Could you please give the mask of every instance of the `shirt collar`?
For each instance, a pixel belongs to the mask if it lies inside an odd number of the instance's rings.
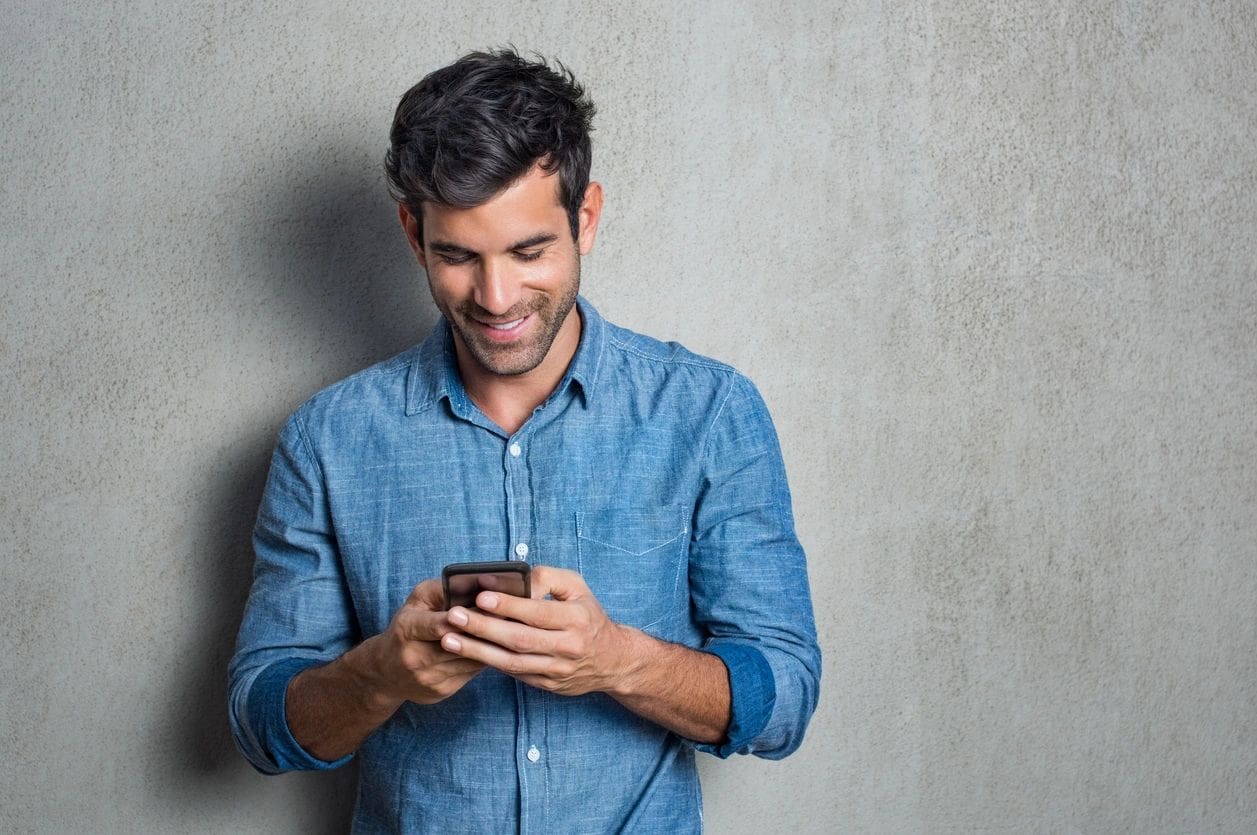
[[[448,398],[457,411],[465,410],[469,401],[458,372],[452,332],[448,321],[442,316],[426,339],[417,348],[410,366],[406,394],[406,415],[413,415],[425,410],[442,399]],[[596,387],[607,335],[607,323],[583,296],[578,296],[576,306],[582,321],[581,340],[564,376],[556,388],[555,393],[563,392],[573,381],[581,393],[583,403],[587,408]]]

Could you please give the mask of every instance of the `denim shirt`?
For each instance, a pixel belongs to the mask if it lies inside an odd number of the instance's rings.
[[[321,391],[298,409],[280,432],[254,534],[255,576],[230,669],[229,713],[237,745],[262,773],[338,767],[305,752],[288,730],[284,709],[285,688],[301,669],[330,661],[367,637],[382,632],[414,586],[454,562],[517,559],[579,571],[610,617],[661,639],[716,654],[728,667],[733,715],[725,742],[700,746],[635,715],[604,694],[569,697],[547,693],[487,668],[454,695],[436,705],[405,704],[358,749],[360,786],[354,816],[355,831],[604,832],[681,832],[701,829],[701,799],[693,751],[781,758],[798,748],[818,697],[820,666],[804,556],[796,537],[782,458],[768,412],[751,382],[729,367],[608,323],[582,297],[577,308],[583,324],[579,348],[557,389],[513,436],[505,433],[470,401],[459,379],[449,325],[442,320],[423,344]]]

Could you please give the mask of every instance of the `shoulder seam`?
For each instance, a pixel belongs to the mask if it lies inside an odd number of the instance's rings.
[[[720,418],[731,396],[741,374],[733,370],[728,387],[722,400],[704,434],[702,446],[700,451],[699,460],[701,461],[706,459],[709,441]]]
[[[300,410],[293,415],[292,420],[307,455],[312,462],[320,483],[320,492],[322,492],[322,485],[326,484],[326,480],[319,461],[314,452],[312,445],[304,428],[303,421],[300,416]]]
[[[724,372],[737,376],[741,375],[735,368],[719,361],[701,358],[696,355],[694,359],[678,359],[675,355],[668,357],[661,357],[646,353],[619,340],[614,336],[609,334],[606,340],[625,352],[644,359],[664,364],[686,365]]]

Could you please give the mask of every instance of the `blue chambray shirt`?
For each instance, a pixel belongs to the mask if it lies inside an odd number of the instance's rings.
[[[287,684],[301,669],[332,660],[366,637],[383,631],[414,586],[453,562],[516,558],[579,571],[610,617],[662,639],[717,654],[729,669],[733,718],[724,744],[699,746],[633,714],[604,694],[569,697],[546,693],[487,668],[448,700],[427,707],[408,702],[362,744],[354,829],[363,832],[680,832],[701,830],[701,801],[694,751],[782,758],[798,747],[818,698],[820,662],[803,552],[796,538],[783,462],[768,411],[750,381],[727,366],[610,324],[582,297],[577,304],[583,325],[580,345],[559,387],[516,433],[508,436],[470,401],[460,381],[449,326],[442,320],[422,344],[315,394],[289,418],[279,437],[255,530],[256,573],[230,668],[229,716],[239,749],[263,773],[338,767],[306,753],[289,733],[283,708]]]

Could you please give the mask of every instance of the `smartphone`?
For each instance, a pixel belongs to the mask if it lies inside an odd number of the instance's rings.
[[[451,606],[475,607],[475,598],[480,591],[489,590],[526,598],[530,596],[530,565],[522,561],[502,561],[447,564],[442,571],[442,583],[447,611]]]

